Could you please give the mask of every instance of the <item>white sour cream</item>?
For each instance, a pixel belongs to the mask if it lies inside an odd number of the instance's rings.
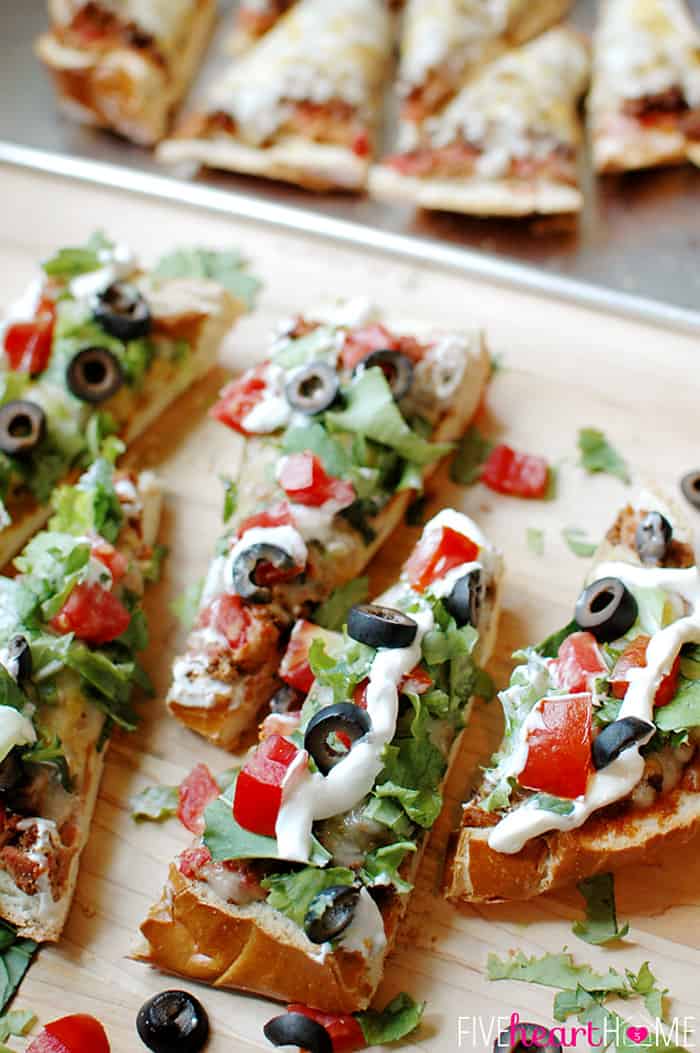
[[[99,249],[98,258],[101,264],[99,269],[79,276],[71,280],[68,287],[71,295],[78,301],[87,301],[107,289],[113,282],[127,277],[135,271],[137,264],[136,257],[127,244],[119,243],[110,249]]]
[[[37,738],[33,723],[24,715],[10,706],[0,706],[0,761],[4,760],[15,746],[35,744]]]
[[[241,424],[244,430],[251,434],[268,434],[286,427],[289,422],[292,410],[285,394],[285,387],[289,377],[285,369],[271,362],[266,368],[264,374],[265,384],[264,397],[243,417]]]

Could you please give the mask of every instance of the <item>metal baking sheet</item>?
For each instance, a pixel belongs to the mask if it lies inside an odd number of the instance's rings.
[[[26,0],[19,4],[0,2],[0,54],[3,89],[0,105],[0,161],[57,172],[71,177],[194,204],[257,221],[279,225],[423,261],[666,324],[700,331],[700,170],[688,166],[595,179],[585,159],[586,209],[578,221],[558,217],[511,221],[474,219],[450,214],[433,214],[343,194],[315,195],[281,184],[221,173],[163,169],[149,151],[131,145],[109,134],[77,126],[57,114],[51,86],[32,53],[32,40],[47,25],[45,0]],[[189,101],[201,94],[223,59],[223,46],[233,2],[222,2],[222,23]],[[596,0],[577,0],[572,20],[587,32],[592,28]],[[690,0],[696,15],[700,16],[700,0]]]

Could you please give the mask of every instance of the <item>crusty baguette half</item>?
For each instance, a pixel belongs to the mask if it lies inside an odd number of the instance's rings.
[[[591,875],[616,869],[631,863],[649,860],[690,840],[700,829],[700,756],[696,755],[686,766],[679,784],[670,792],[658,795],[651,807],[631,807],[624,803],[595,813],[579,828],[566,832],[555,831],[531,839],[518,854],[505,854],[493,850],[488,843],[489,833],[499,817],[478,807],[479,793],[466,805],[460,830],[454,834],[446,871],[445,894],[452,901],[487,902],[506,900],[525,900]],[[634,539],[636,525],[646,510],[660,510],[674,526],[674,537],[665,566],[690,566],[694,564],[691,534],[678,509],[656,493],[646,492],[641,495],[636,507],[628,506],[622,510],[596,553],[593,568],[602,561],[613,560],[639,564]]]

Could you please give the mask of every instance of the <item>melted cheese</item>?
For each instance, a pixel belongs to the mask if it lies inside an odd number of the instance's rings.
[[[113,13],[125,23],[132,23],[162,43],[169,43],[182,35],[183,29],[195,12],[198,5],[197,0],[98,0],[99,8]],[[68,25],[79,9],[85,6],[84,0],[54,0],[51,6],[52,21],[61,25]]]
[[[407,93],[412,87],[422,85],[431,71],[440,69],[458,73],[467,66],[480,61],[487,45],[506,30],[510,13],[522,4],[522,0],[410,0],[406,13],[399,75],[401,93]]]

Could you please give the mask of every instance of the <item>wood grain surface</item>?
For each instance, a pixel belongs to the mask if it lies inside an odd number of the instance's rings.
[[[239,246],[264,282],[257,311],[239,324],[221,357],[224,367],[237,370],[263,357],[268,332],[277,319],[326,297],[368,293],[388,311],[448,326],[482,325],[503,365],[493,380],[481,424],[489,434],[530,452],[545,454],[558,469],[558,496],[547,503],[500,498],[479,486],[461,490],[442,473],[431,486],[430,512],[449,504],[469,512],[506,554],[507,570],[504,613],[492,673],[501,687],[509,676],[511,651],[567,622],[587,565],[564,545],[562,527],[582,526],[595,541],[629,491],[616,479],[587,476],[577,464],[576,439],[579,427],[600,426],[628,460],[636,482],[656,482],[675,495],[680,474],[698,466],[698,409],[700,394],[696,339],[444,272],[254,224],[0,166],[0,309],[18,295],[34,272],[35,262],[60,245],[79,243],[97,226],[134,245],[146,261],[175,245]],[[225,374],[221,371],[184,397],[129,456],[161,470],[167,491],[164,537],[171,550],[163,581],[147,597],[152,643],[145,661],[159,696],[144,706],[142,727],[132,736],[116,736],[110,748],[101,794],[69,924],[59,947],[42,949],[24,982],[14,1005],[33,1008],[44,1021],[69,1012],[90,1011],[106,1023],[114,1053],[141,1050],[133,1025],[142,1000],[173,982],[128,959],[140,921],[159,891],[169,861],[189,840],[177,822],[137,825],[129,816],[129,797],[150,782],[177,783],[195,761],[205,761],[217,772],[231,760],[168,718],[162,701],[182,632],[168,605],[184,587],[203,576],[219,526],[222,495],[217,473],[235,475],[241,448],[239,437],[204,416]],[[517,1010],[522,1019],[551,1022],[552,991],[511,982],[489,983],[483,974],[487,953],[518,948],[532,955],[569,947],[581,962],[636,968],[646,959],[673,995],[672,1015],[700,1020],[700,857],[695,846],[658,864],[618,875],[618,915],[630,923],[630,936],[613,950],[589,947],[571,935],[571,922],[583,912],[575,889],[523,904],[455,911],[437,895],[446,834],[459,817],[459,802],[500,737],[500,708],[494,703],[475,712],[396,952],[389,963],[378,1005],[403,988],[429,1003],[419,1035],[401,1048],[441,1053],[461,1049],[491,1050],[494,1020]],[[202,988],[197,991],[212,1017],[211,1053],[269,1048],[260,1030],[276,1007],[254,998]],[[405,527],[370,570],[374,589],[391,581],[419,531]],[[525,535],[529,527],[544,530],[545,555],[530,552]],[[629,1004],[621,1010],[634,1023],[645,1022],[644,1012]],[[459,1046],[458,1017],[467,1019]]]

